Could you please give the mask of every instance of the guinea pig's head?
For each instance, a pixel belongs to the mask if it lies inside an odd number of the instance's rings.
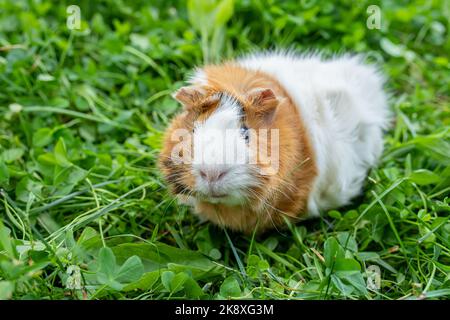
[[[279,130],[273,125],[280,102],[271,88],[254,88],[244,93],[226,92],[220,89],[197,85],[180,88],[173,96],[183,105],[183,112],[174,118],[166,133],[164,145],[160,159],[160,165],[167,181],[175,193],[204,202],[227,205],[239,205],[261,201],[271,179],[276,176],[279,165]]]

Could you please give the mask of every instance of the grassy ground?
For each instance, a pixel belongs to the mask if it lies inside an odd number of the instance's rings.
[[[70,31],[66,25],[67,14],[65,1],[0,1],[0,298],[27,299],[132,299],[225,298],[229,297],[279,299],[414,299],[450,297],[450,116],[449,102],[450,80],[449,1],[374,1],[381,9],[381,30],[366,27],[368,1],[280,1],[264,0],[222,1],[220,6],[208,8],[207,1],[165,1],[80,1],[82,29]],[[391,104],[396,114],[396,124],[386,135],[385,151],[379,167],[371,172],[362,195],[351,206],[323,213],[323,218],[254,237],[224,232],[207,223],[200,223],[186,207],[179,206],[169,194],[155,165],[163,130],[179,106],[169,97],[193,66],[257,49],[275,47],[303,50],[320,49],[326,52],[369,52],[369,60],[381,63],[389,79],[388,88],[392,95]],[[381,275],[380,289],[366,285],[379,268]]]

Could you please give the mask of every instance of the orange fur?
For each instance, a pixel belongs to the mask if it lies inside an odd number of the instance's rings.
[[[266,73],[248,70],[228,62],[227,64],[207,66],[203,69],[208,83],[204,87],[203,102],[216,93],[224,92],[231,95],[240,101],[244,108],[246,125],[250,128],[257,129],[279,129],[279,144],[280,164],[278,174],[271,176],[260,176],[263,187],[254,188],[250,193],[251,202],[245,205],[235,206],[228,206],[199,201],[195,204],[195,211],[201,216],[221,226],[250,234],[258,225],[258,232],[284,225],[283,216],[293,220],[299,219],[306,213],[308,197],[312,187],[313,180],[317,174],[317,169],[310,139],[303,123],[298,109],[280,83]],[[164,147],[161,153],[160,166],[174,192],[180,194],[188,194],[182,191],[183,187],[189,191],[193,191],[195,181],[190,173],[191,165],[182,165],[174,166],[169,159],[171,150],[175,143],[170,140],[171,133],[178,128],[186,128],[191,131],[195,118],[207,118],[218,104],[203,108],[189,108],[173,120],[166,133]],[[257,114],[264,111],[258,108],[249,96],[249,92],[259,88],[270,88],[275,94],[279,101],[272,119],[264,122]]]

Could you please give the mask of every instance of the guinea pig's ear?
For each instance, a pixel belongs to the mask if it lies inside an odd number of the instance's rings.
[[[199,86],[186,86],[179,89],[175,92],[172,95],[172,97],[181,103],[184,107],[189,108],[190,108],[196,105],[196,103],[204,98],[206,94],[206,90],[203,88]]]
[[[268,88],[256,88],[247,93],[247,97],[254,109],[253,111],[255,115],[262,118],[265,122],[270,123],[272,120],[275,113],[276,109],[279,104],[279,100],[274,93],[272,89]]]

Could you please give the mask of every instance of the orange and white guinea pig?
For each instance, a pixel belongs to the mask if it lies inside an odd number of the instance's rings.
[[[173,119],[167,131],[160,157],[160,167],[169,185],[182,202],[192,205],[199,216],[220,226],[247,233],[262,231],[285,224],[285,218],[295,221],[310,217],[317,217],[325,210],[349,204],[352,198],[359,194],[369,169],[376,165],[383,148],[383,131],[389,124],[389,112],[386,95],[383,89],[383,78],[375,67],[364,64],[359,56],[342,56],[326,60],[317,55],[306,56],[282,53],[262,53],[248,56],[221,64],[209,65],[196,69],[187,86],[181,88],[172,95],[183,105],[183,111]]]

